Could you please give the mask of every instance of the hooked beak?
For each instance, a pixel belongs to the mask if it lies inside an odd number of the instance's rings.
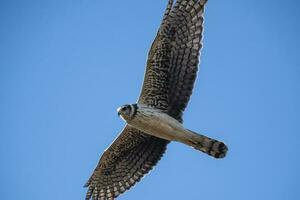
[[[120,116],[120,112],[121,108],[120,106],[117,110],[118,116],[119,118]]]

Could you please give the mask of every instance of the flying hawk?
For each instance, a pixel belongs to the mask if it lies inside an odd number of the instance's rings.
[[[198,67],[199,59],[199,51],[202,46],[203,17],[204,7],[206,0],[177,0],[173,6],[173,0],[169,0],[163,19],[155,39],[148,54],[147,66],[141,93],[137,103],[123,106],[118,109],[118,113],[127,124],[120,134],[110,146],[102,155],[97,166],[89,180],[85,185],[88,189],[86,196],[86,200],[92,199],[99,200],[112,200],[130,188],[152,169],[160,159],[165,152],[167,144],[171,141],[181,142],[216,158],[224,158],[228,149],[224,143],[196,133],[184,128],[182,124],[182,115],[192,93]]]

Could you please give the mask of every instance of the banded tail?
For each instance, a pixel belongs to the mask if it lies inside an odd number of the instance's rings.
[[[228,150],[228,148],[224,143],[208,137],[199,134],[192,131],[188,130],[189,134],[187,135],[189,135],[187,143],[194,148],[203,152],[207,154],[216,158],[223,158],[225,157]]]

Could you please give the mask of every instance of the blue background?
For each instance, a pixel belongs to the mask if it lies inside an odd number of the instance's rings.
[[[126,1],[78,0],[42,1],[34,0],[22,1],[13,0],[0,2],[0,154],[1,158],[0,173],[0,189],[1,199],[24,200],[43,200],[84,199],[86,188],[82,188],[92,172],[105,148],[112,142],[124,125],[123,121],[117,117],[116,108],[122,104],[136,102],[141,87],[147,52],[159,26],[167,1],[157,0],[146,1],[130,0]],[[200,70],[193,95],[184,116],[185,127],[226,142],[231,150],[225,160],[216,160],[179,143],[170,143],[166,154],[155,169],[130,191],[118,199],[143,200],[161,199],[260,200],[299,199],[299,165],[300,62],[299,58],[300,46],[300,3],[295,0],[266,0],[262,1],[230,0],[224,1],[210,0],[206,6],[204,47],[202,51]]]

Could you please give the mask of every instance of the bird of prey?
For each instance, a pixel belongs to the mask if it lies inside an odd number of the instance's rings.
[[[85,186],[89,188],[86,195],[86,200],[112,200],[130,188],[155,166],[165,152],[167,144],[171,141],[176,141],[188,145],[209,155],[216,158],[224,158],[228,149],[224,143],[196,133],[184,128],[182,124],[182,115],[192,93],[198,67],[200,51],[202,44],[203,19],[204,7],[206,0],[178,0],[173,4],[173,0],[169,0],[158,32],[149,52],[144,80],[141,93],[137,103],[123,106],[117,109],[119,116],[128,123],[120,134],[101,157],[98,164]]]

